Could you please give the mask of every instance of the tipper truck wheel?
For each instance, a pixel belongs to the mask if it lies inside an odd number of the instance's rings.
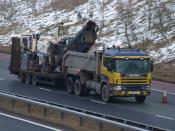
[[[20,82],[25,82],[25,77],[24,73],[20,72],[19,75],[19,79],[22,81]]]
[[[137,103],[144,103],[144,102],[146,98],[146,96],[135,96],[135,99]]]
[[[67,80],[67,90],[69,94],[73,94],[74,92],[74,81],[72,77],[68,77]]]
[[[101,95],[102,100],[106,103],[109,102],[111,98],[109,94],[108,86],[105,84],[102,86]]]
[[[75,95],[80,96],[84,95],[83,94],[83,88],[79,79],[76,79],[75,83],[74,84],[74,91]]]

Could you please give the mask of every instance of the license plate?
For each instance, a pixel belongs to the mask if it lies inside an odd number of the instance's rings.
[[[129,77],[140,77],[140,75],[138,74],[129,74]]]
[[[134,95],[139,95],[140,93],[140,91],[131,91],[131,94]]]

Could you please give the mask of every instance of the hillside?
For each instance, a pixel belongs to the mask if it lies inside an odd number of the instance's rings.
[[[129,44],[134,45],[148,51],[153,58],[155,59],[156,63],[171,61],[175,58],[175,41],[175,1],[173,0],[95,0],[53,0],[49,1],[37,0],[3,0],[0,4],[1,9],[0,12],[1,19],[0,24],[0,43],[4,45],[10,45],[10,36],[11,36],[17,33],[23,33],[30,30],[34,32],[40,32],[44,35],[55,35],[57,32],[57,28],[59,23],[63,22],[66,29],[66,34],[70,36],[75,35],[76,32],[81,28],[85,21],[91,19],[97,22],[100,28],[99,37],[97,41],[99,47],[102,47],[102,43],[107,46],[118,45],[126,46]]]

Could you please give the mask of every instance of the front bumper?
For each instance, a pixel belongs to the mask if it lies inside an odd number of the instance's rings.
[[[113,96],[124,96],[128,97],[137,96],[146,96],[150,95],[150,91],[146,91],[144,90],[142,91],[115,91],[113,92]]]
[[[111,96],[129,97],[138,96],[147,96],[151,94],[151,89],[149,85],[138,86],[138,85],[136,86],[131,86],[133,87],[125,86],[113,86],[109,89],[111,89],[110,92]]]

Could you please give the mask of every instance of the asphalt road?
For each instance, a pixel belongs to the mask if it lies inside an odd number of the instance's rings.
[[[9,56],[0,53],[0,90],[12,93],[21,95],[35,98],[45,100],[51,102],[57,103],[79,108],[83,108],[83,109],[105,114],[130,120],[146,124],[171,130],[175,130],[175,86],[171,84],[166,84],[158,82],[153,82],[152,88],[152,92],[151,96],[149,96],[144,104],[137,104],[133,98],[116,98],[110,103],[104,103],[94,94],[87,97],[80,97],[72,95],[67,94],[63,87],[54,87],[44,86],[36,87],[22,83],[18,80],[17,80],[16,76],[9,74],[8,68],[9,62]],[[168,90],[168,99],[169,103],[165,104],[161,103],[162,90],[165,84]]]
[[[32,121],[28,120],[15,116],[13,116],[9,114],[1,113],[0,111],[0,130],[3,131],[61,131],[61,130],[48,126]]]

